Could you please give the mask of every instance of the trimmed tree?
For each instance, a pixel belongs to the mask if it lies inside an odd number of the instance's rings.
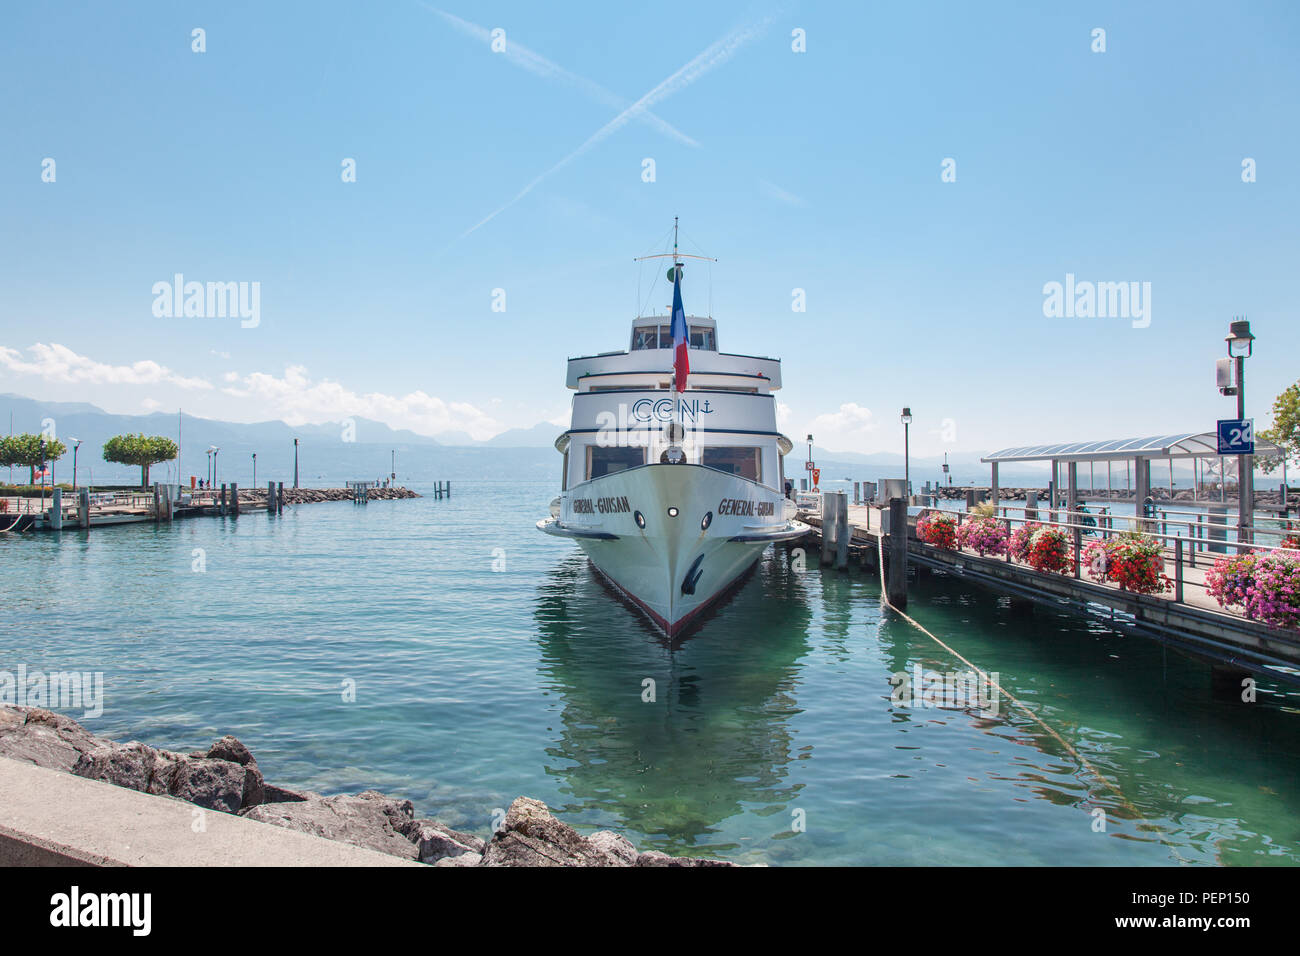
[[[103,445],[103,457],[105,461],[116,463],[139,466],[142,470],[142,487],[148,488],[149,483],[149,469],[154,464],[174,460],[180,451],[176,442],[164,436],[146,436],[142,434],[113,436]]]
[[[1273,403],[1272,410],[1274,422],[1272,428],[1259,433],[1260,437],[1272,442],[1282,449],[1282,456],[1274,458],[1260,458],[1259,467],[1266,473],[1271,473],[1286,459],[1293,461],[1300,459],[1300,382],[1296,382],[1280,393]]]
[[[34,470],[45,462],[57,460],[65,454],[67,449],[63,443],[55,439],[49,439],[39,434],[25,433],[16,435],[0,437],[0,467],[25,466],[29,468],[29,484],[35,484]]]

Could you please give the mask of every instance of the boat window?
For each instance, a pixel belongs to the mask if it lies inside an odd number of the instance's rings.
[[[604,447],[592,445],[588,446],[587,469],[587,480],[646,464],[644,449],[623,447]]]
[[[690,347],[696,349],[716,351],[716,347],[714,337],[714,330],[710,328],[696,326],[690,328]]]
[[[761,449],[757,447],[707,447],[703,449],[701,464],[705,466],[740,476],[755,481],[761,481]]]
[[[636,327],[634,331],[632,350],[636,350],[653,349],[658,347],[658,335],[656,327]]]
[[[660,326],[659,343],[659,348],[672,348],[673,344],[670,326]]]
[[[563,454],[562,477],[562,491],[567,490],[569,462],[569,451],[567,447]]]

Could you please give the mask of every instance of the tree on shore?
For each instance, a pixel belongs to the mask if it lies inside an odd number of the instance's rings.
[[[178,445],[172,440],[164,436],[146,436],[142,434],[113,436],[103,445],[103,457],[106,462],[141,466],[142,487],[148,488],[149,483],[149,469],[154,464],[174,460],[179,452]]]
[[[29,484],[35,484],[35,469],[47,461],[55,461],[64,455],[68,449],[63,443],[55,439],[49,439],[40,434],[25,433],[16,435],[0,437],[0,467],[25,466],[29,468]]]
[[[1274,458],[1260,458],[1259,468],[1266,473],[1271,473],[1286,460],[1294,462],[1300,459],[1300,380],[1279,394],[1273,403],[1272,410],[1274,422],[1273,427],[1259,433],[1259,437],[1272,442],[1282,449],[1282,455]]]

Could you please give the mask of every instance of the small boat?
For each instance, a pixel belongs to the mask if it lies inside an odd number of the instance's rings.
[[[570,426],[554,443],[563,457],[560,495],[551,503],[551,516],[536,523],[545,534],[572,539],[588,556],[593,566],[670,638],[679,636],[701,612],[739,582],[769,544],[801,537],[809,528],[795,519],[795,505],[786,495],[785,460],[793,443],[777,429],[774,393],[781,387],[780,359],[720,351],[715,319],[685,314],[680,289],[687,260],[706,258],[678,253],[675,223],[673,252],[642,259],[672,259],[667,275],[673,286],[672,315],[646,315],[633,319],[628,349],[568,359],[567,387],[574,390]]]

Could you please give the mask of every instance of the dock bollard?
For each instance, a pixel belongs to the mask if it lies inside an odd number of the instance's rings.
[[[155,523],[161,523],[161,494],[159,482],[154,482],[153,487],[153,501],[152,505],[153,511],[153,515]]]
[[[233,517],[238,517],[239,513],[238,484],[232,482],[230,486],[231,490],[231,513]]]
[[[55,487],[52,492],[50,519],[52,531],[61,531],[62,527],[62,488]]]
[[[267,512],[269,517],[276,513],[276,485],[274,481],[268,482],[267,503]]]
[[[227,504],[227,485],[223,482],[221,486],[219,502],[219,516],[225,516]]]
[[[90,525],[90,520],[89,489],[83,488],[78,491],[78,523],[81,528],[89,530]]]
[[[838,570],[848,570],[848,553],[850,536],[847,492],[838,492],[835,496],[837,500],[836,527],[836,550],[835,565]]]
[[[833,540],[832,536],[836,521],[835,515],[836,505],[836,497],[832,494],[822,495],[821,532],[822,545],[820,555],[821,564],[829,563],[833,553]]]
[[[284,502],[284,484],[282,481],[277,483],[277,492],[276,496],[277,514],[282,514]]]
[[[886,581],[887,597],[889,603],[900,609],[905,609],[907,604],[907,505],[904,498],[891,498],[889,504],[890,523],[889,530],[889,558]]]

